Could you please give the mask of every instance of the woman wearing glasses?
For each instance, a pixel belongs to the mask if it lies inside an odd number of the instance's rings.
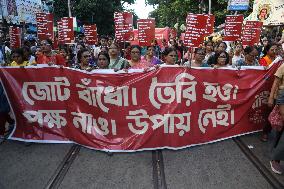
[[[209,67],[209,66],[206,62],[205,58],[206,54],[206,50],[202,48],[196,48],[194,52],[194,58],[191,62],[189,61],[185,62],[184,65],[184,66],[189,67]]]
[[[77,56],[78,66],[77,64],[75,68],[83,70],[91,71],[94,68],[89,65],[89,64],[91,56],[91,55],[88,49],[84,48],[84,49],[79,50]]]
[[[229,54],[227,52],[223,51],[224,52],[216,53],[215,55],[214,62],[214,66],[212,67],[217,68],[228,67],[229,63],[229,58],[230,60]]]
[[[259,64],[257,60],[258,55],[258,51],[256,46],[247,46],[244,50],[244,54],[245,58],[243,59],[238,59],[240,60],[236,61],[236,65],[234,65],[238,67],[243,66],[259,66]]]
[[[132,47],[131,45],[131,60],[129,62],[128,68],[137,69],[142,69],[146,68],[151,67],[151,64],[144,60],[141,60],[141,47],[137,45],[133,45]]]

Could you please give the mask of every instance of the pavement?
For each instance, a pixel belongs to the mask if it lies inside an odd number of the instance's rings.
[[[161,188],[174,189],[185,189],[189,188],[198,189],[232,189],[236,188],[249,189],[259,189],[284,188],[284,175],[279,176],[270,172],[269,161],[269,151],[271,142],[266,143],[260,142],[258,134],[252,134],[238,138],[247,150],[241,149],[236,139],[230,139],[223,141],[205,145],[197,146],[180,150],[170,150],[148,151],[129,153],[115,153],[111,156],[106,153],[71,144],[33,144],[29,146],[25,142],[11,141],[6,141],[0,145],[0,189],[39,189],[44,188],[77,189],[81,188],[88,189],[121,189],[157,189]],[[250,157],[253,156],[257,161]]]

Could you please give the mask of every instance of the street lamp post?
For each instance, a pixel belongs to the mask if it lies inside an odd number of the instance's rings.
[[[211,14],[211,2],[212,4],[211,0],[209,0],[209,12],[207,13]]]
[[[71,10],[71,4],[70,0],[68,0],[68,9],[69,17],[72,17]]]

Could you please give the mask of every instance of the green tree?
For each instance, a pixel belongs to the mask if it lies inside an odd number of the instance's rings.
[[[200,13],[201,11],[199,8],[200,1],[198,0],[146,0],[146,4],[157,6],[156,10],[150,13],[150,16],[156,19],[156,25],[159,27],[163,27],[167,26],[172,27],[177,23],[181,24],[185,24],[186,17],[188,13]],[[212,6],[211,13],[214,14],[216,19],[215,26],[217,26],[225,22],[226,15],[233,14],[235,13],[228,11],[227,10],[228,0],[212,0]],[[204,0],[204,5],[206,8],[206,12],[208,12],[208,0]],[[244,11],[238,13],[243,14],[247,16],[250,12],[252,10]],[[253,2],[254,1],[249,2],[252,4]]]
[[[72,16],[73,16],[80,20],[82,24],[96,24],[98,29],[98,34],[105,34],[109,35],[114,33],[114,23],[113,19],[114,15],[114,12],[119,11],[123,11],[123,4],[126,3],[133,4],[135,0],[126,0],[122,1],[118,0],[71,0],[71,6]],[[68,9],[66,0],[56,0],[54,3],[54,11],[55,19],[57,20],[63,17],[68,17]]]

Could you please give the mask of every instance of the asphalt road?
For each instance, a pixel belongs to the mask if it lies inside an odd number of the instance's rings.
[[[280,176],[276,175],[270,171],[269,162],[269,155],[270,143],[262,143],[258,138],[258,134],[254,134],[211,144],[193,147],[182,150],[161,150],[130,153],[115,153],[111,156],[103,152],[88,149],[77,145],[69,144],[33,144],[29,146],[22,142],[12,141],[6,141],[0,145],[0,189],[47,189],[54,188],[67,189],[65,188],[77,189],[81,188],[88,189],[158,189],[162,188],[175,189],[229,189],[239,188],[246,189],[259,189],[284,188],[284,175]]]

